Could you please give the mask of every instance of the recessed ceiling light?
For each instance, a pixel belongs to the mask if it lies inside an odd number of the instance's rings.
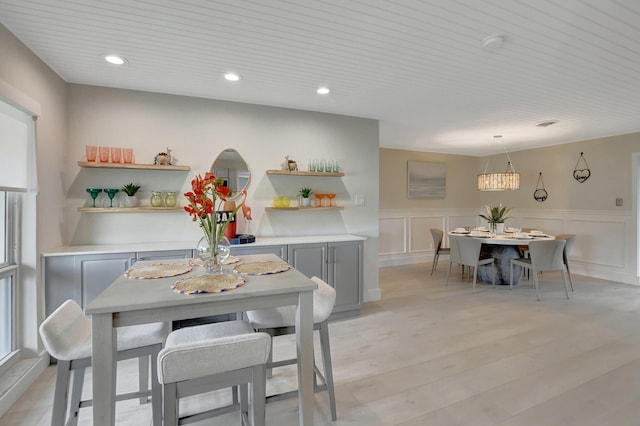
[[[331,91],[328,87],[321,87],[317,89],[317,94],[322,95],[326,95],[332,92]]]
[[[226,73],[224,76],[224,78],[228,81],[235,82],[240,80],[240,76],[238,74],[234,73]]]
[[[536,127],[547,127],[558,123],[558,120],[545,120],[547,121],[542,121],[535,124]]]
[[[483,47],[490,50],[494,50],[499,48],[504,44],[505,38],[503,35],[499,35],[495,34],[496,35],[491,35],[483,39],[482,43]]]
[[[108,62],[115,65],[122,65],[126,63],[127,62],[126,58],[116,55],[106,55],[105,54],[104,59]]]

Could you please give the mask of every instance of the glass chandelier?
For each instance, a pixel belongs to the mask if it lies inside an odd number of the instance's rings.
[[[511,159],[505,149],[505,154],[507,158],[507,168],[505,172],[487,173],[488,163],[485,167],[485,172],[477,175],[477,189],[481,191],[495,191],[516,190],[520,190],[520,174],[516,172],[511,162]],[[501,135],[497,135],[493,138],[501,138]]]

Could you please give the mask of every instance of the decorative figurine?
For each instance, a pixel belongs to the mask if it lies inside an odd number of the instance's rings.
[[[298,168],[297,163],[295,160],[291,160],[289,159],[289,155],[285,156],[285,161],[282,165],[282,169],[290,172],[293,171],[298,171]]]
[[[159,165],[172,165],[172,162],[171,149],[167,148],[166,152],[161,152],[157,154],[154,158],[154,164]]]

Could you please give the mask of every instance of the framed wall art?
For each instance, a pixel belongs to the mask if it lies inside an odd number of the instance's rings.
[[[414,161],[408,161],[407,165],[408,187],[407,197],[410,199],[431,198],[445,198],[446,192],[446,167],[445,163],[424,162]]]

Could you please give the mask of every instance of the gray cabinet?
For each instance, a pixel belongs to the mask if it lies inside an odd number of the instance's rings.
[[[143,260],[155,260],[176,259],[180,258],[189,259],[194,257],[194,253],[193,250],[166,250],[162,251],[152,251],[136,252],[136,261]]]
[[[328,255],[327,282],[335,288],[336,292],[336,304],[334,312],[341,312],[355,310],[359,311],[362,305],[363,295],[363,243],[360,241],[352,242],[334,242],[328,243]]]
[[[288,246],[288,263],[292,266],[297,269],[309,278],[316,276],[327,282],[327,243],[311,243],[309,244],[292,244]]]
[[[95,254],[44,256],[45,307],[47,316],[51,313],[67,299],[75,299],[83,308],[138,260],[158,260],[193,257],[193,251],[189,249],[182,250],[168,250]],[[362,303],[362,288],[363,284],[362,261],[363,242],[359,241],[263,245],[244,245],[232,246],[231,253],[236,256],[271,253],[275,254],[309,277],[318,276],[336,289],[337,297],[334,312],[341,316],[359,313]]]
[[[69,256],[54,256],[45,258],[45,307],[47,316],[67,299],[73,299],[83,307],[91,301],[129,268],[135,258],[135,252]]]
[[[363,243],[359,241],[349,241],[345,242],[314,243],[306,244],[289,244],[289,263],[308,277],[316,276],[321,278],[336,290],[336,304],[333,313],[347,312],[358,313],[362,305],[363,281]]]
[[[231,255],[237,256],[259,254],[274,254],[278,256],[286,262],[288,258],[287,245],[272,245],[258,246],[236,245],[231,245]]]

